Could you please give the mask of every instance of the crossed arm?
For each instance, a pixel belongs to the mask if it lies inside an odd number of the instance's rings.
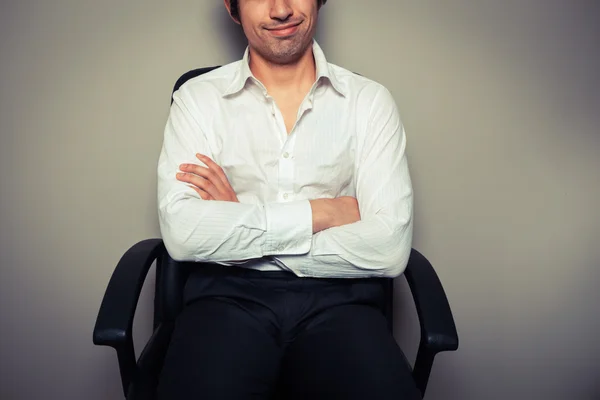
[[[197,164],[189,163],[181,164],[179,168],[182,172],[177,173],[176,177],[179,181],[187,183],[203,200],[229,201],[239,203],[237,196],[230,184],[227,177],[222,168],[206,155],[196,154],[196,156],[206,167]],[[312,215],[312,230],[313,234],[333,227],[340,226],[360,221],[360,213],[356,197],[345,196],[334,199],[325,198],[310,200]]]
[[[202,132],[202,128],[190,111],[185,92],[176,94],[165,132],[165,140],[159,162],[159,212],[161,229],[167,248],[174,259],[216,262],[226,265],[240,263],[232,260],[247,260],[269,256],[299,276],[351,278],[368,277],[395,277],[403,272],[409,259],[412,237],[412,190],[405,151],[406,138],[394,101],[385,88],[380,88],[374,97],[367,134],[360,142],[355,170],[356,197],[302,200],[285,203],[250,204],[239,203],[236,195],[221,168],[212,161],[209,154],[192,159],[188,149],[208,149],[206,137],[191,132]]]

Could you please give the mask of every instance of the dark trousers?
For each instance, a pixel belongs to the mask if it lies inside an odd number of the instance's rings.
[[[411,377],[409,365],[390,332],[383,314],[384,290],[381,281],[376,279],[347,280],[343,279],[317,279],[299,278],[288,272],[262,272],[240,268],[214,266],[193,271],[185,288],[185,306],[177,320],[159,383],[158,396],[159,400],[266,399],[348,399],[375,400],[380,399],[411,400],[421,398]]]

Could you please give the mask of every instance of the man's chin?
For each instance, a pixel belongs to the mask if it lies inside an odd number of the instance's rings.
[[[265,55],[267,59],[271,62],[281,64],[289,64],[294,63],[301,59],[306,49],[301,44],[292,42],[280,42],[279,44],[270,49],[269,54]]]
[[[284,65],[295,64],[300,60],[302,56],[301,52],[293,52],[291,53],[284,53],[272,54],[268,60],[270,62],[275,64]]]

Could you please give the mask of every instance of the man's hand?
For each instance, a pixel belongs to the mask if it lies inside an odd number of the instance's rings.
[[[313,218],[313,234],[332,227],[345,225],[360,221],[360,213],[358,203],[356,198],[347,196],[331,199],[316,199],[310,201]]]
[[[214,200],[235,202],[239,202],[236,193],[232,188],[222,168],[208,157],[200,154],[196,154],[197,158],[204,163],[207,167],[194,164],[184,164],[180,165],[181,173],[177,173],[176,178],[180,181],[188,183],[200,196],[203,200]]]

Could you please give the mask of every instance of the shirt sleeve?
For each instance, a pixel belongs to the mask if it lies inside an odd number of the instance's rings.
[[[406,154],[406,135],[391,93],[380,84],[373,98],[366,134],[358,142],[355,169],[356,195],[362,220],[355,223],[332,228],[313,234],[311,250],[305,255],[280,255],[274,258],[301,277],[316,277],[360,278],[367,277],[395,277],[402,274],[407,265],[411,250],[413,226],[413,194]]]
[[[214,159],[205,134],[189,106],[194,101],[184,92],[179,91],[175,95],[165,130],[163,144],[158,163],[158,201],[160,230],[167,250],[174,260],[214,262],[226,265],[237,264],[241,261],[281,254],[306,254],[310,249],[312,237],[312,212],[309,201],[305,200],[282,203],[248,204],[220,201],[205,201],[187,184],[175,179],[181,163],[193,163],[205,166],[195,157],[195,153],[202,153]]]

